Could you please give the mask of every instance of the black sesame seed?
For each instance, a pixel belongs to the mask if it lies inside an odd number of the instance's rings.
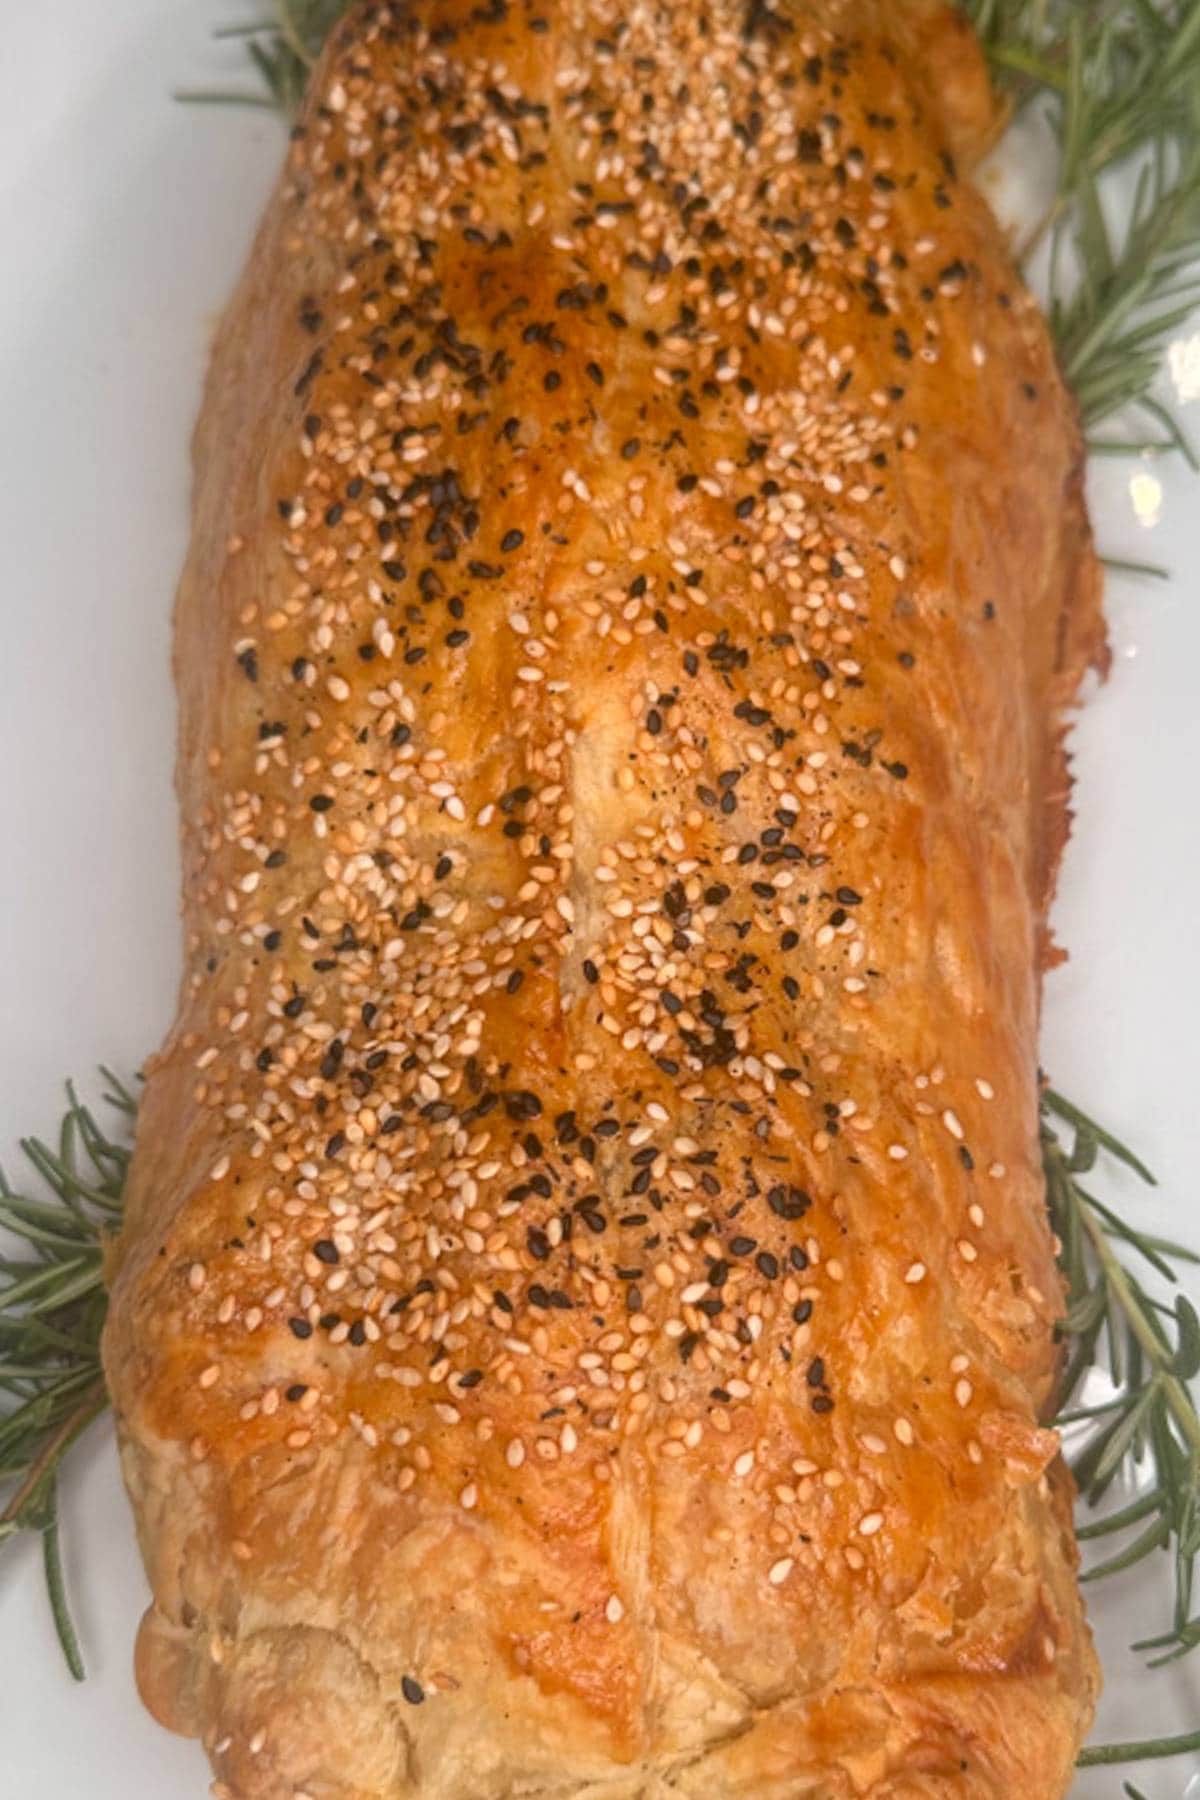
[[[768,1204],[772,1212],[787,1221],[799,1220],[811,1206],[811,1198],[805,1191],[795,1187],[778,1184],[767,1193]]]

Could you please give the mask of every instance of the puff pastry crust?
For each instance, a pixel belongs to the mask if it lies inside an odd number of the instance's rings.
[[[153,1600],[137,1648],[142,1694],[165,1724],[201,1737],[226,1800],[429,1800],[1061,1796],[1090,1715],[1098,1676],[1076,1586],[1069,1485],[1044,1419],[1052,1408],[1061,1304],[1038,1157],[1036,1034],[1046,906],[1067,823],[1061,714],[1103,643],[1075,420],[1039,316],[967,171],[996,125],[978,49],[954,9],[920,0],[398,0],[356,7],[324,56],[248,269],[221,329],[196,440],[195,532],[176,610],[186,967],[177,1022],[148,1076],[104,1352]]]

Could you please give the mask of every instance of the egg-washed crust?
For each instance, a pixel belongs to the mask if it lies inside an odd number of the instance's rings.
[[[187,964],[178,1021],[148,1077],[104,1350],[153,1598],[138,1647],[142,1692],[160,1719],[203,1738],[225,1800],[499,1800],[503,1797],[1061,1796],[1096,1690],[1051,1408],[1061,1296],[1039,1173],[1036,1085],[1039,937],[1066,820],[1060,714],[1103,645],[1075,422],[1041,321],[963,169],[995,123],[980,58],[958,14],[934,4],[714,0],[400,0],[358,7],[328,47],[244,280],[221,330],[196,443],[196,527],[176,613]]]

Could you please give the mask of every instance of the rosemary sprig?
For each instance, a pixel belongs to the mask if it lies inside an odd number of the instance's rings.
[[[69,1084],[67,1110],[54,1148],[35,1138],[22,1140],[22,1150],[39,1177],[42,1195],[33,1197],[15,1192],[0,1169],[0,1501],[0,1546],[27,1530],[41,1534],[47,1587],[56,1628],[71,1674],[83,1680],[83,1661],[67,1604],[60,1554],[57,1503],[58,1472],[70,1448],[108,1404],[98,1349],[107,1304],[102,1277],[102,1240],[119,1225],[135,1101],[128,1089],[105,1069],[106,1099],[117,1110],[121,1127],[115,1137],[106,1134]]]
[[[1178,1263],[1198,1264],[1200,1258],[1183,1246],[1140,1230],[1099,1199],[1085,1183],[1103,1151],[1152,1185],[1154,1178],[1133,1152],[1051,1088],[1043,1093],[1043,1155],[1049,1205],[1069,1294],[1064,1330],[1068,1356],[1061,1390],[1062,1424],[1077,1438],[1071,1462],[1082,1500],[1093,1509],[1105,1502],[1120,1474],[1138,1477],[1135,1498],[1078,1527],[1080,1542],[1115,1546],[1084,1572],[1087,1582],[1127,1569],[1161,1548],[1173,1557],[1175,1597],[1169,1630],[1135,1647],[1156,1651],[1152,1666],[1177,1658],[1200,1643],[1200,1616],[1192,1616],[1195,1564],[1200,1551],[1200,1416],[1191,1387],[1200,1371],[1200,1318],[1186,1296],[1177,1290],[1170,1305],[1149,1290],[1152,1279],[1178,1288]],[[1098,1367],[1107,1375],[1113,1394],[1099,1404],[1076,1408],[1071,1404],[1085,1375]]]
[[[1026,268],[1042,287],[1062,366],[1089,428],[1125,409],[1142,414],[1147,431],[1127,443],[1097,442],[1097,449],[1180,451],[1195,468],[1200,464],[1181,426],[1152,393],[1166,342],[1200,302],[1200,0],[962,0],[978,29],[996,74],[1020,107],[1033,101],[1045,107],[1059,142],[1059,169],[1054,200],[1025,243]],[[1106,212],[1103,178],[1125,167],[1137,182],[1122,228],[1115,233]],[[1031,263],[1033,253],[1048,237],[1050,250],[1043,269]]]

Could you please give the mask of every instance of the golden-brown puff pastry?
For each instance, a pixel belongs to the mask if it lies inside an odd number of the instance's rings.
[[[1061,1796],[1097,1688],[1051,1411],[1061,1296],[1039,1174],[1035,1046],[1044,913],[1066,822],[1060,715],[1102,640],[1075,422],[1042,325],[965,170],[995,123],[983,67],[958,13],[920,0],[398,0],[355,8],[323,59],[251,263],[221,331],[196,442],[196,527],[176,613],[187,967],[177,1023],[149,1075],[104,1349],[153,1598],[137,1649],[142,1693],[165,1723],[201,1737],[227,1800],[429,1800]]]

